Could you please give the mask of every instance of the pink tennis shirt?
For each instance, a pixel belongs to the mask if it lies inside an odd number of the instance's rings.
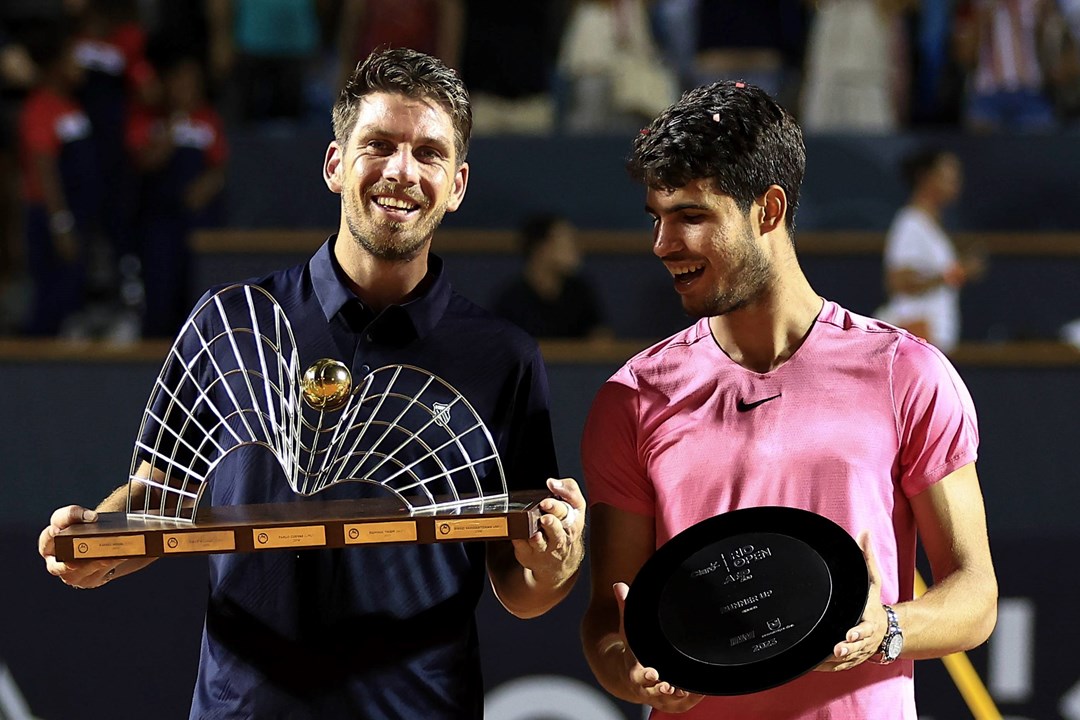
[[[738,508],[779,505],[809,510],[833,520],[854,536],[869,529],[882,577],[882,601],[890,604],[912,599],[917,526],[908,500],[977,457],[978,435],[975,411],[968,390],[941,352],[901,329],[858,315],[827,300],[802,346],[783,365],[769,373],[756,373],[733,362],[714,341],[706,319],[631,358],[598,392],[585,427],[581,450],[589,502],[654,517],[657,547],[698,521]],[[847,672],[807,674],[778,688],[742,696],[708,697],[692,711],[671,718],[743,720],[916,720],[912,661],[902,660],[886,666],[867,662]],[[654,710],[652,719],[670,717]]]

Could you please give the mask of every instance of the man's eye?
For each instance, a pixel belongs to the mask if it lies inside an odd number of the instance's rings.
[[[443,156],[437,150],[430,148],[421,148],[416,153],[418,158],[425,161],[438,161]]]
[[[390,145],[388,142],[381,140],[372,140],[367,143],[367,147],[373,151],[378,152],[388,152],[390,149]]]

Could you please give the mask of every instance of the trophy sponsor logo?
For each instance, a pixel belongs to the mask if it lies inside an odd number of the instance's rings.
[[[432,406],[435,414],[434,419],[435,424],[444,428],[448,428],[450,420],[450,405],[448,404],[438,402],[434,402]]]

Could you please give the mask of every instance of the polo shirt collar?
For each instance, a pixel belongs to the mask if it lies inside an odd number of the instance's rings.
[[[384,310],[382,314],[391,313],[396,317],[405,317],[417,339],[422,338],[430,333],[442,317],[449,302],[451,291],[450,283],[444,272],[444,264],[440,257],[429,253],[427,274],[422,282],[427,288],[423,294],[401,305],[391,305]],[[310,260],[309,267],[313,289],[328,324],[349,302],[358,303],[363,306],[362,302],[345,283],[345,274],[334,256],[333,247],[337,239],[336,234],[329,237]]]

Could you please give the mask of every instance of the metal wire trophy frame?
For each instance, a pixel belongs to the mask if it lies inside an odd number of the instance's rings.
[[[257,285],[231,285],[208,297],[187,320],[170,350],[147,402],[131,461],[126,512],[100,513],[98,522],[69,528],[55,537],[59,560],[261,550],[273,548],[333,547],[390,542],[429,542],[526,537],[535,532],[543,491],[508,494],[502,463],[488,428],[465,397],[443,379],[410,364],[379,367],[354,384],[349,368],[338,360],[320,358],[303,371],[289,319],[271,294]],[[244,452],[270,452],[297,501],[249,505],[214,505],[207,496],[214,482],[228,482],[228,459]],[[318,501],[312,498],[322,491],[345,482],[365,483],[369,490],[362,499]]]

